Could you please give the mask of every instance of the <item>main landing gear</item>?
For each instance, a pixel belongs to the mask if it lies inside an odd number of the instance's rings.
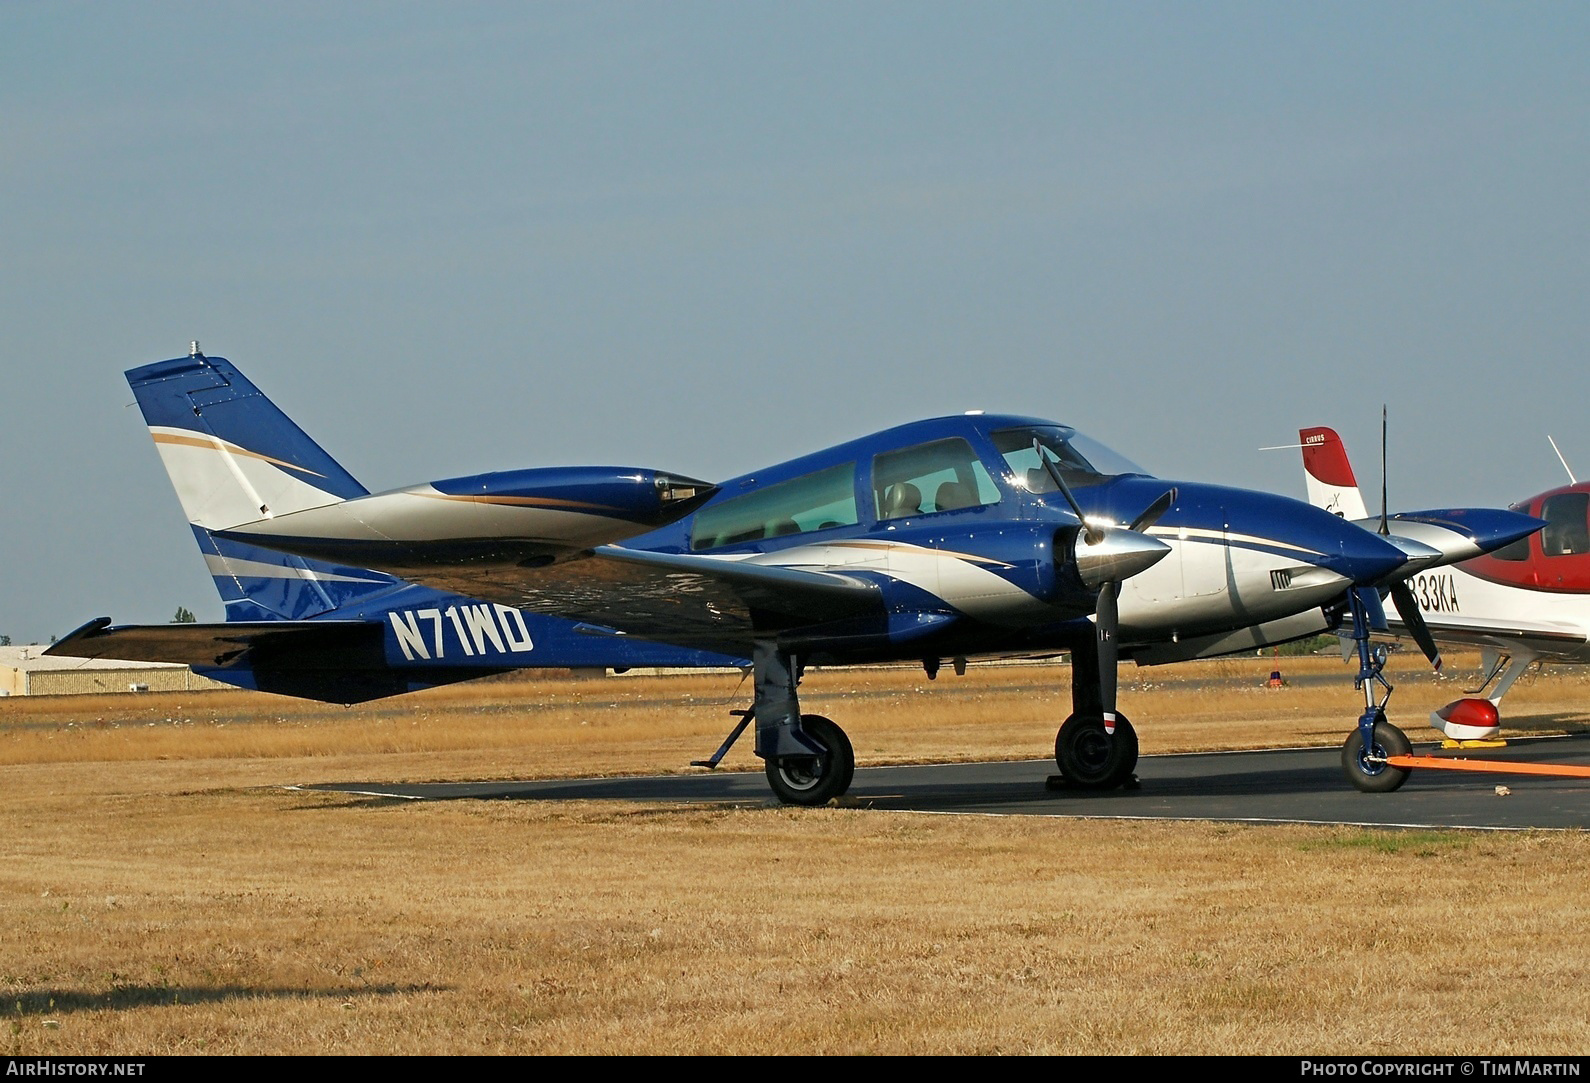
[[[825,805],[849,792],[856,765],[852,745],[843,730],[826,716],[800,713],[797,690],[801,667],[794,655],[770,641],[755,643],[753,653],[754,699],[751,708],[736,712],[742,719],[710,759],[694,761],[695,765],[714,769],[748,726],[756,724],[756,752],[765,762],[765,773],[773,793],[781,803],[810,807]],[[1104,727],[1103,687],[1096,640],[1086,635],[1073,648],[1073,713],[1059,729],[1054,745],[1058,774],[1050,779],[1050,788],[1089,790],[1135,788],[1139,746],[1134,727],[1126,717],[1116,714],[1113,734]]]
[[[809,741],[821,747],[823,751],[808,755],[787,755],[766,759],[765,773],[773,792],[782,803],[806,806],[819,806],[844,795],[852,782],[855,767],[853,749],[847,736],[838,725],[821,715],[805,714],[800,717],[800,727]]]
[[[800,713],[796,688],[800,677],[800,665],[794,656],[771,642],[757,642],[753,653],[754,699],[751,709],[736,712],[742,719],[712,757],[693,764],[714,769],[749,724],[756,722],[756,754],[764,759],[766,776],[774,794],[782,803],[809,807],[822,806],[846,794],[854,778],[855,760],[852,745],[842,728],[824,716]]]

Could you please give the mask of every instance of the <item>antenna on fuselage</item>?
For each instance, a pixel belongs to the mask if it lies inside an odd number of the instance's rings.
[[[1387,407],[1383,403],[1382,418],[1381,460],[1382,494],[1379,533],[1383,536],[1389,536],[1387,486],[1387,454],[1388,432]]]
[[[1577,479],[1560,451],[1553,438],[1548,434],[1548,440],[1557,456],[1562,464],[1570,479],[1570,484],[1577,484]]]
[[[1397,611],[1412,637],[1438,673],[1442,670],[1442,658],[1406,577],[1398,578],[1389,583],[1389,592]],[[1383,404],[1382,411],[1381,455],[1381,507],[1378,533],[1390,538],[1387,488],[1388,482],[1387,451],[1389,428],[1387,405]],[[1361,618],[1355,614],[1355,637],[1359,634],[1357,623]],[[1361,613],[1362,606],[1355,613]]]

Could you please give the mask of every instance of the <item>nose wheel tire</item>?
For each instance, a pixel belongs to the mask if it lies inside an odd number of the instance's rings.
[[[1387,757],[1412,754],[1411,744],[1403,731],[1383,720],[1374,723],[1372,748],[1365,750],[1361,729],[1356,727],[1343,744],[1341,759],[1344,772],[1353,786],[1361,792],[1384,793],[1395,791],[1402,786],[1411,773],[1409,769],[1393,767],[1384,762]]]
[[[801,715],[801,729],[810,740],[824,749],[824,754],[817,756],[789,756],[767,761],[765,770],[767,779],[777,798],[783,803],[810,807],[823,805],[847,792],[853,779],[855,764],[851,743],[842,729],[826,717],[815,715]]]
[[[1121,786],[1132,778],[1138,758],[1138,740],[1134,728],[1124,716],[1117,716],[1114,735],[1106,732],[1101,718],[1072,714],[1058,730],[1055,746],[1055,758],[1062,779],[1071,786],[1082,789],[1106,790]]]

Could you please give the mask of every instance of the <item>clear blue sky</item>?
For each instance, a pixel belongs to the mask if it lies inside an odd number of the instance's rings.
[[[1590,477],[1590,6],[1582,4],[199,3],[10,1],[0,6],[0,462],[0,634],[43,641],[102,613],[123,622],[165,622],[180,604],[213,621],[222,612],[120,372],[185,352],[190,339],[234,361],[372,490],[489,469],[576,463],[649,465],[717,479],[908,419],[975,408],[1031,413],[1074,423],[1160,474],[1303,494],[1296,452],[1258,452],[1312,423],[1337,426],[1374,487],[1382,402],[1390,407],[1393,505],[1503,504],[1565,480],[1546,434]]]

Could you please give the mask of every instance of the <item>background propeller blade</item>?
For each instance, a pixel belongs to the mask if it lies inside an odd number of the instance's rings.
[[[1151,504],[1130,524],[1128,529],[1137,532],[1144,531],[1153,525],[1174,503],[1178,495],[1177,488],[1171,488],[1164,493]]]
[[[1443,663],[1440,653],[1406,578],[1399,578],[1388,588],[1395,607],[1408,631],[1436,671],[1440,672]],[[1387,408],[1383,403],[1382,415],[1381,474],[1382,484],[1379,532],[1382,536],[1390,537],[1388,508],[1387,461],[1388,427]]]
[[[1442,667],[1441,655],[1409,585],[1406,580],[1400,580],[1391,586],[1390,592],[1397,611],[1407,629],[1438,673]]]

